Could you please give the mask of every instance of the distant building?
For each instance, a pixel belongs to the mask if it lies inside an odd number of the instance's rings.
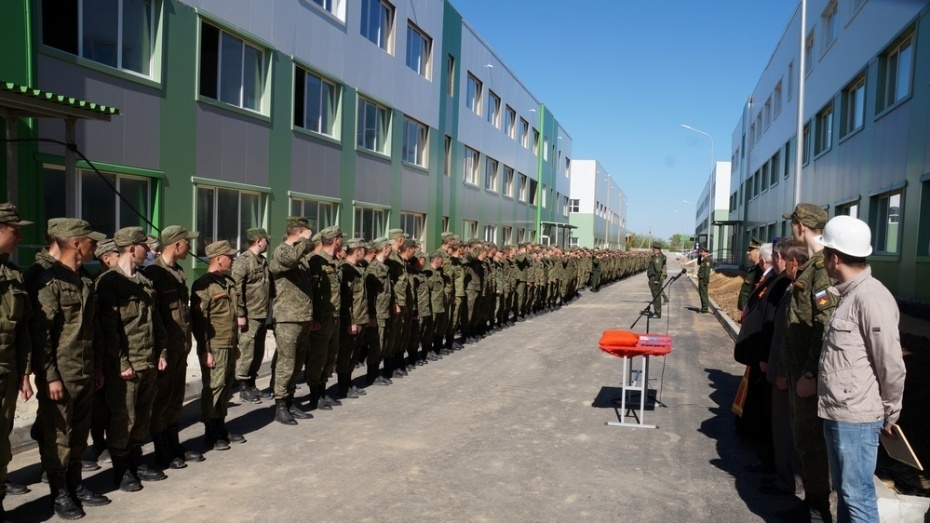
[[[810,0],[807,5],[807,25],[802,32],[800,6],[796,9],[756,85],[744,105],[732,139],[732,169],[729,204],[732,242],[737,252],[743,252],[751,235],[767,241],[792,235],[789,221],[781,217],[795,206],[796,157],[801,148],[800,201],[821,205],[830,216],[851,215],[866,221],[872,229],[873,255],[868,258],[874,273],[898,298],[930,301],[930,147],[930,127],[928,121],[930,62],[930,9],[927,2],[891,2],[875,0]],[[805,76],[802,141],[798,142],[797,119],[801,73]]]
[[[714,172],[710,173],[701,196],[696,202],[695,231],[695,238],[700,245],[708,247],[716,262],[734,262],[734,254],[730,249],[729,226],[726,222],[729,218],[729,201],[731,169],[731,162],[715,162]]]
[[[625,249],[627,207],[626,196],[618,185],[615,177],[611,176],[601,164],[595,160],[575,160],[572,164],[572,174],[569,205],[569,223],[572,228],[570,234],[570,246],[593,248]]]

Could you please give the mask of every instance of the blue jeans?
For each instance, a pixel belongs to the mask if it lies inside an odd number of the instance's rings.
[[[834,487],[838,492],[837,522],[878,522],[879,518],[876,495],[873,479],[876,465],[880,433],[883,426],[883,421],[863,423],[848,423],[829,420],[824,420],[823,425],[829,464]]]

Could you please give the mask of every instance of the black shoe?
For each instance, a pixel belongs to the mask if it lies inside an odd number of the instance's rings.
[[[526,320],[525,318],[521,316],[516,319],[516,322],[525,322]]]
[[[30,492],[30,490],[27,486],[13,483],[8,480],[4,481],[4,489],[6,495],[21,495]],[[100,469],[99,465],[97,468]]]
[[[333,398],[326,394],[323,394],[319,400],[319,404],[320,408],[327,406],[331,407],[334,406],[341,406],[342,402],[338,400]]]
[[[444,348],[439,351],[439,355],[441,356],[448,355],[452,353],[452,350],[445,348]]]
[[[217,434],[219,438],[229,443],[241,444],[247,442],[246,438],[243,435],[229,432],[226,427],[224,418],[220,418],[215,421]]]
[[[287,412],[295,419],[312,419],[314,416],[310,413],[303,410],[299,407],[292,404],[287,408]]]
[[[287,425],[297,425],[298,423],[290,412],[290,410],[283,399],[277,399],[275,402],[275,421]]]
[[[153,434],[152,437],[155,448],[156,463],[164,468],[179,469],[187,467],[183,457],[176,455],[168,443],[169,436],[168,431],[158,434]]]
[[[431,361],[437,361],[441,358],[439,356],[431,352],[426,355],[426,360]]]
[[[407,374],[399,369],[396,369],[393,373],[391,377],[391,379],[398,379],[403,378]]]
[[[418,360],[415,362],[415,366],[423,366],[427,364],[427,361],[424,359],[420,359],[422,360]]]
[[[353,388],[349,388],[344,391],[343,396],[348,399],[356,399],[360,396],[359,395]]]
[[[259,389],[253,385],[251,387],[253,394],[257,396],[260,399],[270,399],[274,396],[270,389]]]
[[[67,471],[67,481],[69,492],[79,505],[84,506],[103,506],[108,504],[112,501],[107,497],[90,490],[83,484],[80,467],[70,467]]]
[[[120,490],[126,492],[135,492],[142,490],[143,486],[139,480],[130,471],[126,470],[117,476],[115,476],[116,480],[115,482]],[[117,473],[115,467],[113,473]]]
[[[81,463],[82,470],[90,472],[98,470],[101,468],[97,461],[89,460],[82,460]]]
[[[260,398],[245,381],[241,381],[239,389],[239,397],[241,402],[246,403],[257,404],[261,404],[262,402]]]
[[[393,382],[389,379],[382,376],[377,376],[372,383],[372,385],[383,386],[391,385]]]
[[[136,469],[136,475],[143,481],[161,481],[168,478],[162,471],[154,468],[151,468],[144,464],[139,464]]]
[[[57,516],[62,519],[69,520],[80,519],[86,515],[82,508],[71,497],[67,488],[66,477],[66,472],[58,470],[48,474],[49,478],[49,483],[52,499],[52,507]]]
[[[350,391],[354,391],[357,396],[362,396],[367,395],[367,392],[363,389],[361,389],[353,385],[349,388]]]
[[[168,447],[175,456],[183,460],[185,463],[190,462],[201,462],[205,459],[201,453],[187,449],[184,445],[180,443],[179,436],[179,425],[173,425],[166,431],[165,436]]]

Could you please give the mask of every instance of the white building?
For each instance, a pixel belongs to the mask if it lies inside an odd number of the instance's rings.
[[[621,249],[625,247],[626,226],[626,198],[619,186],[615,176],[611,176],[601,164],[595,160],[577,160],[572,163],[572,174],[569,205],[569,222],[572,227],[570,241],[572,247]]]
[[[731,162],[717,162],[714,166],[714,170],[708,178],[700,198],[696,201],[695,232],[695,239],[703,246],[707,245],[715,260],[719,262],[733,261],[731,252],[729,248],[730,243],[726,233],[728,228],[729,203],[731,168]]]

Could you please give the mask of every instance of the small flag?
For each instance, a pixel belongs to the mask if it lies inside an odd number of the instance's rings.
[[[814,297],[818,307],[822,307],[828,303],[829,297],[826,289],[816,292]]]

